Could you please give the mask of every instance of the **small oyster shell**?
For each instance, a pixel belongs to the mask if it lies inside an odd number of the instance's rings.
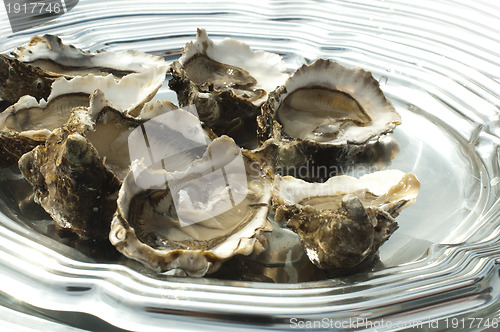
[[[261,142],[273,137],[277,141],[280,148],[279,159],[281,166],[289,166],[296,167],[304,165],[308,160],[314,160],[320,165],[334,165],[356,158],[357,154],[364,152],[363,148],[367,143],[376,141],[381,135],[392,131],[401,120],[391,103],[385,98],[377,82],[370,73],[358,68],[348,68],[330,60],[320,59],[309,65],[305,65],[300,68],[280,87],[270,94],[268,100],[262,107],[262,113],[258,119],[259,125],[258,134]]]
[[[378,249],[398,227],[395,219],[403,209],[413,204],[420,188],[420,184],[414,175],[396,170],[387,170],[366,175],[358,179],[347,176],[336,176],[323,183],[310,183],[291,177],[276,176],[273,188],[273,204],[276,209],[275,220],[286,220],[286,225],[298,234],[309,258],[316,265],[325,270],[348,269],[355,268],[375,255]]]
[[[112,244],[127,257],[137,260],[154,270],[162,272],[178,268],[191,276],[199,277],[216,271],[224,261],[238,254],[247,255],[255,251],[261,252],[266,239],[260,232],[273,230],[267,218],[268,204],[270,197],[270,182],[253,169],[247,161],[244,166],[247,173],[247,179],[241,179],[241,174],[232,171],[231,161],[242,152],[228,136],[222,136],[208,145],[207,152],[184,171],[169,172],[162,170],[144,170],[141,174],[142,179],[148,178],[163,179],[164,187],[147,189],[135,179],[134,172],[128,173],[119,192],[117,213],[113,220],[109,237]],[[226,183],[203,183],[213,173],[225,168]],[[176,190],[170,181],[167,188],[165,184],[165,178],[186,181],[181,190]],[[229,190],[236,199],[231,207],[224,198]],[[146,167],[137,161],[132,167],[137,170]],[[176,208],[173,197],[178,194],[180,204]],[[182,223],[189,218],[193,223]],[[202,197],[194,198],[199,192]]]
[[[176,91],[180,106],[195,104],[201,120],[218,135],[228,135],[234,138],[238,144],[249,144],[255,140],[256,124],[255,119],[259,112],[260,105],[266,100],[268,93],[284,82],[288,76],[285,72],[285,66],[279,55],[260,51],[252,51],[248,45],[232,39],[226,39],[220,42],[216,43],[209,39],[205,30],[198,28],[196,40],[187,44],[182,55],[178,61],[174,61],[169,71],[172,75],[169,85],[172,90]]]

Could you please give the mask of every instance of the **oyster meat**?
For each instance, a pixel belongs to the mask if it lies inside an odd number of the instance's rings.
[[[168,83],[172,90],[176,91],[180,106],[195,104],[201,120],[218,135],[228,135],[234,138],[238,144],[247,145],[255,143],[256,121],[260,106],[267,99],[268,93],[284,82],[288,77],[285,66],[279,55],[261,51],[252,51],[248,45],[232,39],[226,39],[220,42],[216,43],[209,39],[205,30],[198,28],[196,39],[185,46],[183,53],[179,60],[173,62],[169,71],[173,77]]]
[[[277,175],[273,185],[273,205],[276,209],[275,220],[285,222],[286,226],[295,231],[299,236],[308,256],[313,263],[324,270],[345,270],[354,269],[374,256],[379,248],[398,227],[395,219],[402,210],[415,202],[420,186],[419,182],[414,175],[396,170],[386,170],[365,175],[359,179],[344,175],[331,178],[324,183],[310,183],[289,176],[283,177]]]

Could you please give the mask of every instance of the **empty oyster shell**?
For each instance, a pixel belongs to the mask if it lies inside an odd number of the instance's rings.
[[[323,183],[310,183],[291,177],[276,176],[273,187],[273,204],[276,209],[275,219],[278,221],[285,220],[287,226],[298,234],[309,258],[316,265],[324,270],[353,269],[375,255],[378,249],[398,227],[395,219],[403,209],[413,204],[420,188],[420,184],[414,175],[396,170],[388,170],[368,174],[358,179],[347,176],[336,176]]]
[[[246,144],[255,143],[256,123],[255,119],[259,112],[260,105],[266,100],[268,93],[284,82],[288,76],[285,72],[285,66],[279,55],[260,51],[252,51],[248,45],[232,39],[226,39],[220,42],[216,43],[209,39],[205,30],[198,28],[196,40],[187,44],[180,59],[172,63],[169,71],[172,75],[169,85],[172,90],[176,91],[180,106],[195,104],[201,120],[218,135],[228,135],[234,138],[238,144]]]
[[[309,65],[305,65],[300,68],[280,87],[270,94],[268,100],[262,107],[262,113],[259,117],[259,138],[261,142],[273,137],[280,146],[279,161],[282,166],[301,166],[308,160],[314,160],[321,164],[331,165],[350,158],[363,151],[360,147],[384,134],[392,131],[401,120],[391,103],[385,98],[377,82],[370,73],[358,68],[348,68],[330,60],[320,59]]]
[[[127,257],[137,260],[154,270],[162,272],[178,268],[191,276],[199,277],[216,271],[224,261],[238,254],[247,255],[255,251],[260,252],[265,244],[265,238],[260,232],[273,230],[267,218],[268,204],[270,197],[270,182],[251,166],[246,158],[239,165],[238,158],[242,158],[241,151],[231,138],[223,136],[209,144],[206,153],[188,167],[186,171],[149,170],[139,161],[132,166],[133,171],[127,175],[119,192],[117,213],[113,220],[109,237],[112,244]],[[137,179],[133,172],[142,168],[141,177]],[[150,189],[145,189],[144,183],[151,183]],[[218,177],[217,173],[224,174],[224,178]],[[150,179],[161,179],[155,182]],[[168,178],[168,186],[164,181]]]

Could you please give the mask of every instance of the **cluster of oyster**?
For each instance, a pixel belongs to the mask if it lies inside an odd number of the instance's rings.
[[[397,154],[397,145],[388,135],[400,122],[400,117],[369,72],[356,68],[347,68],[333,61],[321,59],[290,74],[279,55],[251,49],[245,44],[229,38],[215,44],[204,31],[199,29],[195,40],[187,44],[180,59],[168,65],[162,58],[135,51],[89,53],[65,44],[55,36],[33,37],[29,43],[0,58],[0,97],[5,108],[0,114],[0,168],[17,164],[22,174],[33,187],[35,200],[49,213],[59,228],[69,230],[82,239],[108,238],[119,252],[159,272],[178,270],[190,276],[200,276],[217,271],[224,262],[239,254],[257,256],[266,249],[268,238],[274,227],[287,227],[295,232],[311,262],[326,271],[356,268],[374,257],[378,249],[398,227],[395,218],[404,208],[414,204],[420,184],[414,175],[395,170],[377,171],[358,178],[340,174],[339,165],[371,164],[384,165]],[[168,101],[152,100],[169,73],[169,87],[177,93],[180,109]],[[315,174],[314,167],[335,168],[335,173]]]

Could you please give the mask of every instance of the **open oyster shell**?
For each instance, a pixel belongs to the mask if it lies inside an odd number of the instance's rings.
[[[108,101],[106,100],[100,102],[106,106],[100,112],[93,116],[94,120],[94,125],[84,133],[86,137],[98,151],[100,156],[104,159],[106,164],[121,181],[128,174],[132,160],[129,151],[129,139],[133,131],[152,118],[171,111],[178,107],[166,100],[161,100],[151,101],[145,104],[141,111],[135,118],[122,113],[110,107]]]
[[[0,145],[0,167],[6,167],[17,162],[23,154],[30,151],[36,146],[45,142],[54,129],[62,127],[71,117],[71,110],[78,107],[85,106],[90,106],[92,98],[84,94],[69,94],[59,93],[59,90],[54,90],[48,103],[42,99],[38,102],[35,97],[29,96],[23,96],[13,105],[0,114],[0,140],[4,143]]]
[[[111,73],[115,78],[121,78],[132,73],[138,73],[150,68],[156,67],[166,71],[167,65],[163,58],[135,50],[129,50],[116,52],[104,51],[100,51],[96,53],[92,53],[81,50],[72,45],[64,44],[61,38],[47,34],[43,36],[33,36],[27,45],[20,46],[11,53],[19,61],[30,64],[39,68],[48,73],[54,73],[68,77],[83,76],[90,74],[106,76]]]
[[[355,268],[375,255],[378,249],[398,227],[395,219],[402,210],[415,202],[420,186],[416,177],[411,173],[406,174],[397,170],[388,170],[368,174],[358,179],[346,175],[334,177],[323,183],[310,183],[291,177],[276,176],[273,187],[273,205],[276,209],[275,220],[280,221],[285,220],[286,225],[298,234],[309,258],[317,266],[326,270],[347,270]]]
[[[298,69],[285,83],[270,94],[268,100],[262,107],[262,113],[258,119],[259,124],[258,133],[261,142],[273,137],[279,146],[278,165],[296,167],[304,165],[308,160],[314,160],[317,165],[333,165],[353,159],[359,154],[364,152],[364,147],[369,143],[375,142],[380,136],[393,130],[402,120],[390,102],[386,99],[372,75],[360,68],[348,68],[330,60],[320,59],[309,65],[305,65]]]
[[[103,92],[111,107],[127,115],[135,116],[139,114],[144,104],[152,99],[163,82],[165,73],[164,68],[152,67],[138,73],[133,73],[125,76],[117,80],[114,76],[110,74],[105,76],[89,74],[85,76],[78,76],[68,79],[62,77],[54,81],[52,85],[52,91],[47,100],[48,103],[57,96],[78,94],[88,96],[98,89]]]
[[[232,39],[226,39],[220,42],[216,43],[209,39],[205,30],[198,28],[196,40],[187,44],[180,59],[172,63],[169,71],[172,75],[169,85],[172,90],[176,91],[180,106],[196,105],[201,120],[218,135],[228,135],[234,138],[238,144],[246,144],[255,143],[256,121],[260,105],[267,99],[268,93],[284,82],[288,76],[285,72],[285,66],[279,55],[260,51],[252,51],[248,45]]]
[[[238,254],[247,255],[255,251],[259,252],[264,249],[265,238],[261,232],[273,230],[267,218],[268,204],[270,197],[270,181],[251,165],[231,138],[223,136],[210,143],[202,157],[180,171],[155,170],[147,169],[139,160],[132,166],[132,170],[125,179],[119,193],[117,213],[113,220],[109,237],[112,244],[127,257],[137,260],[154,270],[162,272],[178,268],[191,276],[199,277],[216,271],[224,261]],[[217,174],[224,174],[224,181]],[[151,183],[148,190],[144,183]]]

